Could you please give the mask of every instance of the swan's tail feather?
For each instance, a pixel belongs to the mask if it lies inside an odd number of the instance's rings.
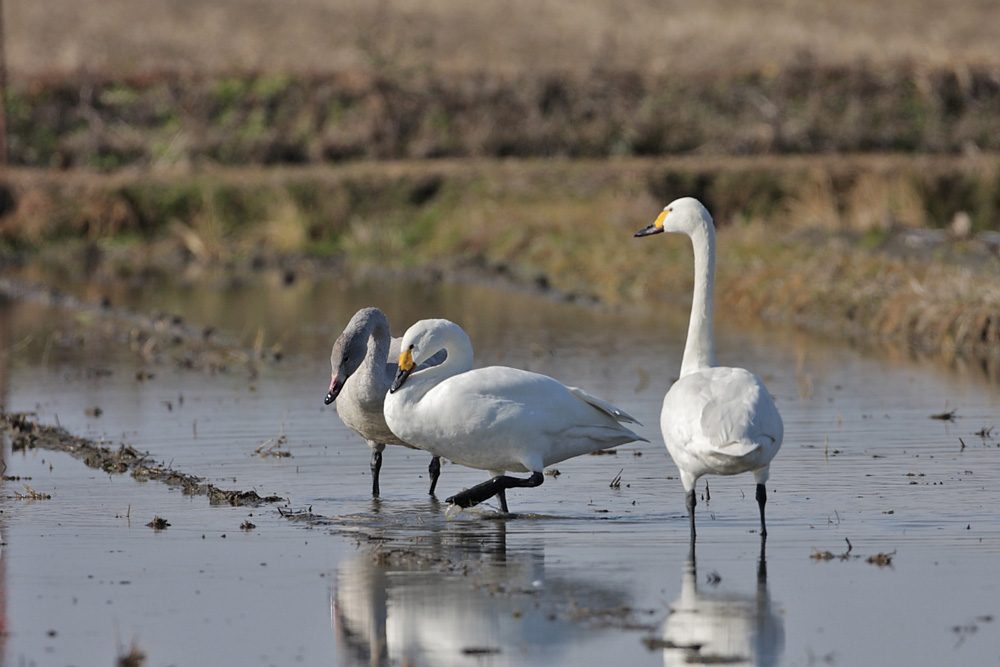
[[[642,426],[640,422],[632,416],[606,401],[590,394],[581,389],[574,387],[569,387],[569,390],[580,399],[608,415],[619,422],[626,423],[633,423]]]

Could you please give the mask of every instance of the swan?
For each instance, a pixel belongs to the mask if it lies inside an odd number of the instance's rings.
[[[639,422],[609,403],[577,388],[567,386],[550,377],[509,367],[494,366],[472,370],[473,352],[469,337],[456,323],[443,319],[419,320],[404,333],[396,377],[383,406],[387,425],[398,437],[438,456],[466,466],[489,471],[491,479],[446,499],[459,507],[470,507],[496,495],[504,513],[509,513],[504,490],[515,487],[536,487],[542,484],[544,467],[577,456],[630,442],[649,441],[621,424]],[[441,350],[446,350],[446,359],[438,365],[422,369],[417,366]],[[504,475],[506,471],[531,473],[527,479]]]
[[[378,308],[368,307],[358,311],[335,342],[331,352],[332,377],[324,403],[328,405],[335,401],[338,414],[345,424],[364,438],[371,449],[372,495],[377,498],[380,494],[379,473],[386,443],[414,448],[391,432],[383,415],[383,400],[396,374],[396,364],[388,361],[390,354],[395,360],[400,348],[400,339],[391,339],[388,318]],[[431,480],[429,493],[433,496],[440,471],[440,458],[434,455],[428,468]]]
[[[664,232],[684,233],[690,237],[694,252],[695,278],[692,309],[679,378],[665,395],[661,416],[661,430],[667,448],[680,473],[685,492],[692,542],[695,537],[695,483],[705,474],[727,475],[753,471],[756,483],[756,499],[759,507],[761,539],[766,538],[765,509],[769,465],[781,446],[783,435],[783,422],[772,398],[759,378],[745,369],[718,366],[715,355],[713,331],[713,301],[715,258],[715,231],[712,216],[698,200],[689,197],[678,199],[666,206],[653,223],[635,233],[636,238]]]

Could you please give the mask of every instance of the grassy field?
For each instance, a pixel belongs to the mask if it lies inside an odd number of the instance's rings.
[[[1000,360],[1000,233],[974,233],[977,225],[997,220],[1000,158],[914,158],[907,156],[813,158],[554,160],[368,162],[334,167],[212,170],[171,176],[129,172],[113,175],[26,170],[8,171],[4,185],[20,205],[5,217],[1,239],[9,257],[31,257],[64,273],[75,269],[104,284],[154,271],[169,276],[202,276],[205,266],[240,272],[284,266],[300,276],[346,262],[352,269],[426,270],[460,276],[469,272],[559,292],[566,297],[610,303],[663,299],[682,302],[691,289],[689,250],[684,243],[635,244],[631,236],[677,194],[694,194],[710,205],[719,228],[718,300],[730,315],[791,323],[809,331],[883,341],[934,354]]]
[[[0,176],[0,260],[8,265],[36,261],[111,279],[152,271],[181,276],[185,268],[328,264],[474,271],[605,303],[687,295],[691,279],[682,244],[628,244],[630,234],[674,196],[695,195],[710,205],[720,229],[719,300],[732,313],[793,323],[808,330],[884,340],[946,356],[1000,359],[1000,48],[1000,4],[987,1],[888,0],[882,3],[707,0],[702,3],[576,0],[519,0],[475,5],[443,0],[376,1],[272,0],[5,2],[10,164]]]
[[[887,0],[882,2],[765,0],[752,3],[722,0],[651,2],[647,0],[514,0],[472,4],[455,0],[199,0],[103,0],[99,2],[80,0],[9,0],[5,3],[8,64],[16,81],[47,73],[97,72],[119,76],[126,73],[161,71],[209,74],[243,71],[318,73],[373,67],[517,73],[542,69],[584,73],[600,67],[674,76],[742,70],[782,70],[810,59],[827,67],[865,62],[876,68],[906,63],[934,69],[1000,65],[1000,6],[990,0]]]
[[[196,164],[293,164],[448,157],[819,154],[864,152],[963,153],[1000,152],[1000,4],[983,1],[890,0],[885,3],[772,1],[748,5],[727,0],[685,3],[520,0],[474,5],[446,0],[387,1],[264,0],[185,2],[110,0],[101,3],[54,0],[45,3],[9,2],[5,5],[9,71],[10,162],[17,165],[110,170]]]

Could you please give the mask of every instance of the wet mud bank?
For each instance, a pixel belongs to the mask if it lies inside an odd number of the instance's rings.
[[[129,474],[138,481],[158,481],[168,485],[178,487],[187,495],[207,496],[212,504],[236,506],[256,506],[264,504],[286,502],[284,498],[277,496],[261,496],[254,490],[225,490],[207,482],[202,478],[175,470],[168,465],[156,462],[146,453],[138,451],[130,446],[122,444],[116,449],[72,434],[61,427],[39,424],[31,414],[0,412],[0,429],[10,441],[12,452],[40,449],[63,452],[83,461],[88,467],[104,471],[109,474]]]

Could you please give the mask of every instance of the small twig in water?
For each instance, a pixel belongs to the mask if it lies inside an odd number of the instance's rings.
[[[255,455],[259,455],[263,458],[270,457],[290,457],[291,453],[287,451],[281,451],[276,449],[287,442],[287,437],[284,433],[285,422],[288,413],[287,411],[280,428],[278,437],[269,439],[260,445],[255,451]]]
[[[22,500],[46,500],[51,499],[51,495],[42,493],[36,491],[26,484],[23,484],[23,487],[26,492],[26,494],[15,492],[15,499]]]
[[[612,481],[609,486],[616,489],[620,488],[621,484],[621,479],[623,471],[623,467]]]

